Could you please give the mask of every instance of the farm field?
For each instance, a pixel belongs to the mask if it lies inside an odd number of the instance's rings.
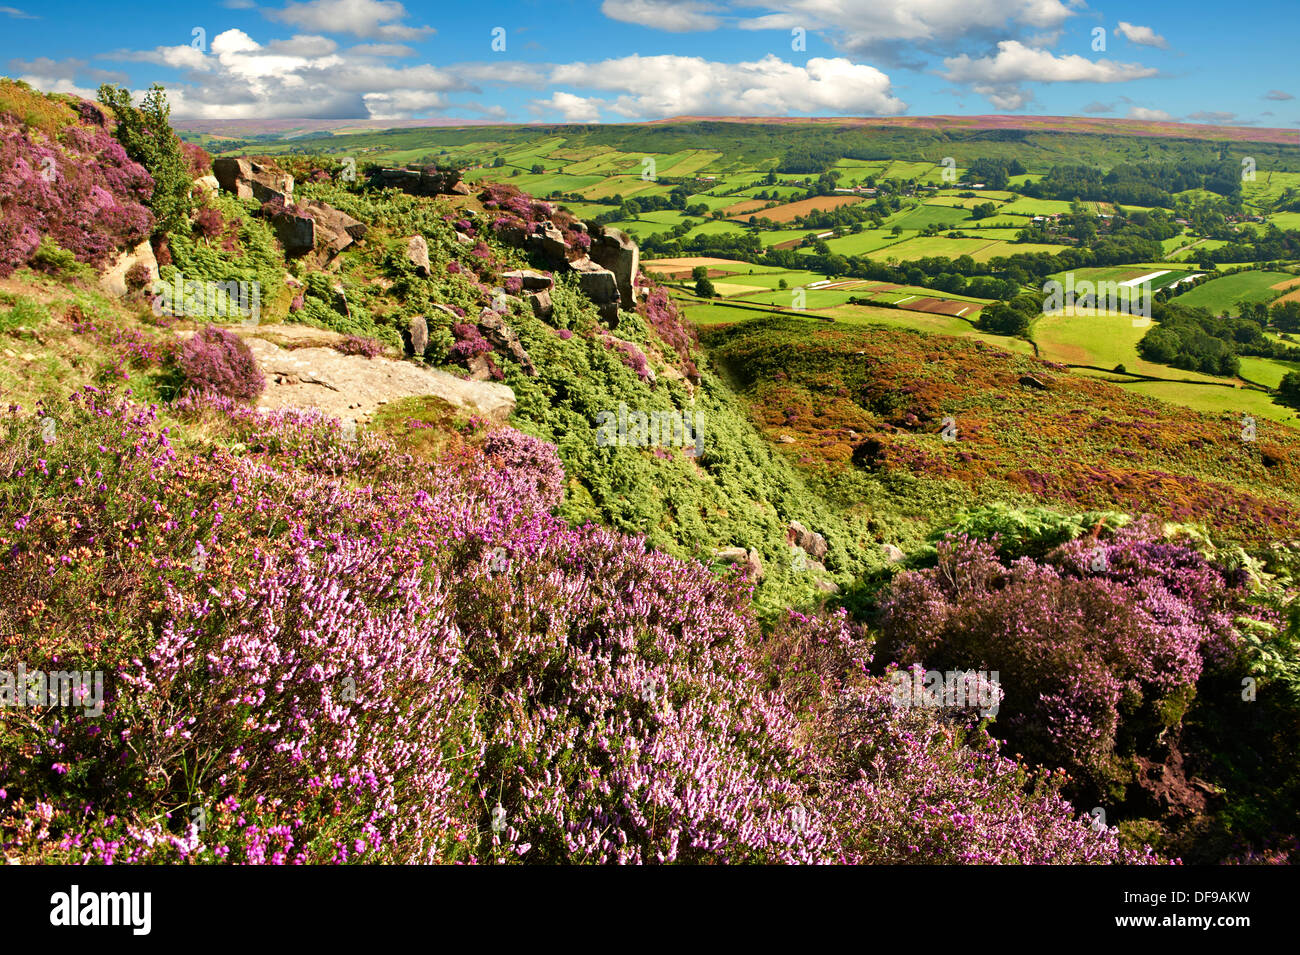
[[[1273,286],[1297,277],[1287,273],[1267,271],[1248,271],[1213,279],[1176,297],[1175,301],[1181,304],[1204,307],[1216,313],[1230,311],[1241,301],[1271,301],[1279,292]]]
[[[810,212],[837,208],[862,202],[862,197],[854,196],[824,196],[780,205],[764,211],[762,217],[770,219],[774,222],[789,222]],[[743,217],[747,220],[750,213],[746,213]]]

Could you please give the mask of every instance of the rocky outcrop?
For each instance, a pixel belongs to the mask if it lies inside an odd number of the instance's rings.
[[[426,318],[422,315],[412,316],[408,323],[408,337],[412,354],[417,358],[423,356],[428,346],[428,328]]]
[[[377,168],[371,175],[368,184],[373,188],[395,188],[410,194],[420,196],[453,195],[471,195],[471,188],[461,180],[461,170],[451,169],[441,170],[434,166],[427,166],[420,168],[411,167],[401,168]]]
[[[547,221],[542,223],[539,229],[527,237],[525,244],[528,249],[538,253],[551,262],[560,264],[566,261],[570,249],[564,238],[562,231],[551,222]]]
[[[484,338],[488,340],[496,351],[508,354],[521,366],[527,375],[534,376],[538,373],[527,352],[523,347],[516,332],[506,323],[502,314],[490,308],[484,308],[478,318],[477,327]]]
[[[815,560],[819,561],[828,553],[828,546],[824,538],[821,534],[809,531],[800,523],[796,521],[791,521],[787,531],[787,543],[794,546],[798,547]]]
[[[502,273],[503,280],[518,279],[521,285],[521,289],[526,292],[537,291],[549,291],[554,285],[554,277],[547,273],[530,270],[513,270]]]
[[[527,294],[526,298],[537,318],[547,322],[554,314],[554,306],[549,291],[539,291]]]
[[[593,238],[588,256],[595,262],[613,273],[623,308],[632,309],[635,304],[636,280],[639,268],[639,248],[635,241],[619,230],[606,226],[600,228]]]
[[[244,337],[267,380],[267,388],[258,403],[261,408],[316,407],[331,415],[361,421],[389,402],[406,397],[433,395],[464,411],[504,423],[515,407],[515,395],[509,387],[495,382],[470,381],[408,361],[345,355],[329,347],[282,348],[262,337]],[[260,331],[272,331],[279,337],[309,336],[318,339],[321,330],[292,326],[273,326]]]
[[[254,199],[265,202],[278,198],[286,204],[292,202],[294,183],[293,177],[243,157],[227,157],[213,160],[213,173],[222,190],[233,194],[240,199]]]
[[[428,277],[430,273],[430,266],[427,242],[423,236],[418,234],[412,236],[408,239],[406,257],[420,277]]]
[[[742,547],[722,547],[714,550],[713,555],[716,561],[729,565],[740,564],[745,566],[751,578],[756,580],[764,577],[764,569],[761,558],[757,551],[752,549],[747,550]]]
[[[882,551],[886,559],[890,563],[895,563],[904,559],[905,555],[903,551],[895,545],[885,543],[882,547]]]
[[[134,248],[123,252],[101,276],[99,280],[99,288],[107,294],[119,297],[125,297],[129,290],[126,283],[126,276],[133,266],[140,264],[148,270],[148,282],[146,288],[159,278],[157,261],[149,241],[145,240]]]
[[[1018,382],[1021,386],[1044,391],[1049,390],[1047,385],[1035,376],[1029,375],[1024,375],[1019,378]]]
[[[364,238],[369,228],[365,224],[343,212],[319,201],[309,201],[288,206],[271,214],[270,221],[287,255],[293,257],[315,253],[320,263],[324,264],[355,242]]]
[[[592,261],[589,257],[584,256],[569,263],[571,270],[577,274],[581,291],[596,305],[603,320],[612,327],[617,327],[619,306],[621,298],[614,273]]]
[[[211,175],[205,175],[194,179],[192,183],[193,188],[192,192],[198,194],[210,194],[215,193],[220,190],[220,184],[216,177]]]

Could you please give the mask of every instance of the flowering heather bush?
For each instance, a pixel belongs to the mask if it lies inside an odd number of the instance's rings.
[[[651,381],[653,376],[649,363],[644,353],[638,346],[633,343],[622,340],[609,335],[602,330],[605,348],[616,349],[621,353],[623,364],[635,372],[642,381]]]
[[[141,262],[137,262],[128,269],[124,276],[124,282],[127,289],[131,291],[138,292],[150,285],[152,278],[152,274],[148,266]]]
[[[536,481],[538,497],[549,507],[557,505],[562,501],[564,485],[564,471],[554,445],[538,439],[509,427],[503,427],[489,434],[483,445],[483,453],[511,471],[530,476]]]
[[[1074,864],[1107,863],[1141,864],[1158,861],[1148,852],[1121,849],[1115,828],[1097,832],[1060,795],[1065,781],[1063,773],[1039,775],[1026,784],[1024,768],[999,753],[998,744],[970,724],[970,716],[947,716],[935,708],[898,706],[885,680],[875,680],[843,693],[816,743],[823,756],[826,825],[836,830],[853,862],[877,864]]]
[[[177,365],[187,385],[200,391],[211,391],[224,396],[251,400],[259,396],[265,388],[265,379],[247,345],[235,335],[210,324],[199,330],[180,347],[177,357]]]
[[[456,340],[449,351],[450,358],[454,361],[467,362],[477,355],[492,352],[492,344],[484,338],[476,325],[468,323],[457,323],[452,326],[452,333]]]
[[[187,142],[181,142],[181,149],[187,170],[192,180],[211,174],[213,161],[211,155],[199,145]]]
[[[378,341],[372,338],[355,335],[349,335],[332,346],[335,350],[348,355],[359,355],[369,358],[378,357],[383,351],[383,345]]]
[[[219,209],[209,206],[204,206],[195,213],[193,220],[194,231],[203,238],[211,239],[221,235],[226,228],[226,224]]]
[[[842,617],[791,616],[767,654],[759,654],[746,583],[646,548],[645,541],[590,527],[570,528],[549,513],[550,490],[537,476],[540,449],[507,432],[488,437],[495,449],[530,459],[521,470],[467,448],[430,466],[385,455],[338,474],[303,467],[294,432],[313,425],[292,414],[265,415],[212,396],[191,396],[185,409],[222,435],[218,446],[181,446],[149,409],[88,390],[64,405],[0,415],[0,603],[24,623],[0,654],[33,667],[55,661],[106,670],[103,714],[33,712],[0,735],[0,844],[10,858],[74,862],[702,862],[939,861],[958,854],[998,861],[1120,861],[1112,836],[1091,834],[1061,801],[1022,793],[1011,763],[982,762],[924,713],[884,711],[883,683],[841,662],[866,659]],[[41,442],[41,414],[58,417],[58,441]],[[800,720],[795,711],[842,714],[837,720]],[[202,807],[207,829],[191,824]]]
[[[1024,557],[1004,565],[992,545],[960,534],[939,543],[937,567],[898,575],[883,606],[880,652],[904,664],[921,663],[938,670],[998,670],[1006,695],[996,727],[1024,753],[1043,765],[1062,766],[1098,790],[1128,778],[1122,764],[1136,753],[1149,755],[1154,739],[1180,724],[1206,660],[1226,658],[1237,642],[1232,618],[1247,611],[1245,590],[1192,549],[1162,540],[1146,522],[1123,528],[1110,541],[1076,540],[1052,552],[1042,563]]]
[[[694,383],[699,383],[699,372],[691,356],[691,349],[695,338],[683,322],[675,306],[669,298],[666,290],[659,286],[650,286],[644,278],[640,276],[645,296],[636,309],[651,325],[664,343],[674,350],[681,360],[683,373]]]
[[[150,198],[154,184],[144,168],[128,159],[121,145],[103,128],[65,127],[57,140],[45,139],[38,131],[25,129],[12,116],[0,116],[0,277],[29,262],[44,236],[73,253],[78,261],[102,267],[121,249],[138,243],[149,235],[155,223],[144,203]]]

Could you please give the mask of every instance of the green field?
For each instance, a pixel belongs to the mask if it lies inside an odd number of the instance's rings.
[[[1295,278],[1292,274],[1270,271],[1247,271],[1214,279],[1180,295],[1174,300],[1181,304],[1203,307],[1217,313],[1234,310],[1237,303],[1243,301],[1269,301],[1282,293],[1272,289],[1272,285]]]

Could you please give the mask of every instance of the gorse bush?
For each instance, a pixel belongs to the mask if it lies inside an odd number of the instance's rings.
[[[187,387],[228,397],[250,400],[259,396],[265,388],[265,379],[248,346],[238,336],[210,324],[200,329],[181,346],[177,353],[176,364]]]

